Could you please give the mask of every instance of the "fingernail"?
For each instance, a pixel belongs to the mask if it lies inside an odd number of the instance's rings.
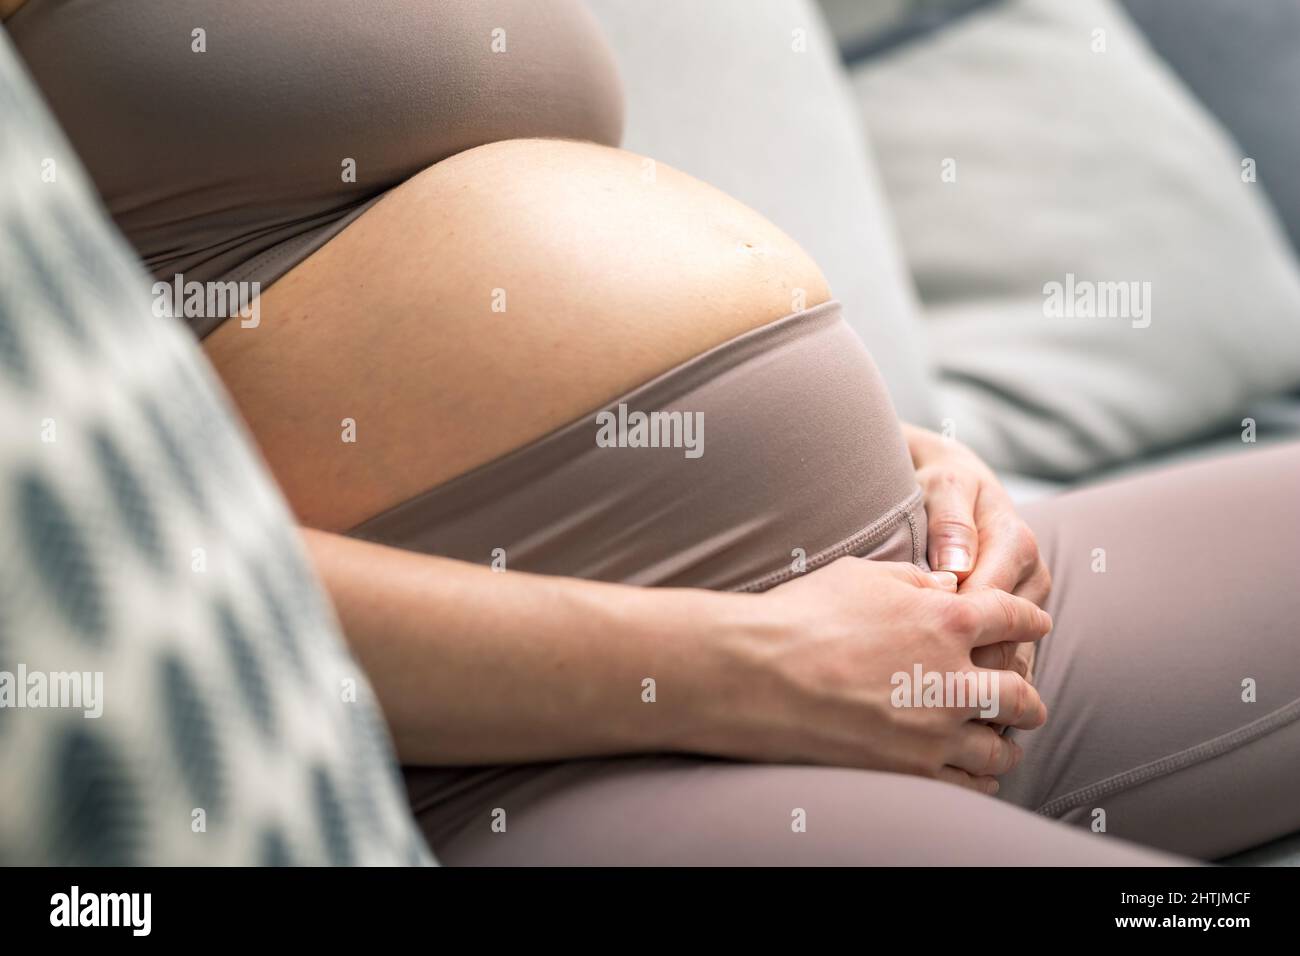
[[[995,780],[988,782],[986,789],[989,796],[995,795],[1000,791],[1000,784]]]
[[[956,575],[948,571],[938,571],[930,573],[932,578],[943,587],[949,589],[956,589],[958,582]]]
[[[940,548],[939,555],[938,569],[947,571],[962,572],[969,570],[970,566],[970,554],[965,548],[954,546]]]

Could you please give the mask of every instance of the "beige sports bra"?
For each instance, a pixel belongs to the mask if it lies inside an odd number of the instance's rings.
[[[479,145],[512,138],[555,137],[619,144],[623,106],[616,66],[594,20],[577,0],[224,0],[29,0],[4,25],[90,173],[115,221],[159,280],[259,282],[263,290],[355,219],[386,191],[444,158]],[[223,320],[208,316],[189,320],[197,335],[206,335]]]

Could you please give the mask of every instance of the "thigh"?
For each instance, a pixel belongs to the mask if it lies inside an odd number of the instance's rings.
[[[248,423],[282,489],[304,524],[338,532],[585,415],[611,399],[723,341],[830,298],[823,277],[803,251],[758,214],[701,182],[632,154],[594,144],[529,139],[497,143],[464,152],[429,168],[396,189],[263,294],[256,328],[228,321],[205,341],[205,348]],[[345,418],[355,429],[350,443],[340,439]]]
[[[977,793],[932,780],[889,773],[823,767],[747,764],[678,756],[649,756],[578,761],[471,772],[449,785],[455,771],[407,770],[407,778],[417,819],[440,861],[452,865],[1163,865],[1186,862],[1121,841],[1096,837]]]
[[[1048,816],[1090,827],[1102,819],[1109,833],[1188,855],[1211,859],[1300,829],[1300,582],[1296,559],[1300,533],[1300,444],[1272,450],[1250,447],[1221,460],[1178,468],[1062,496],[1025,509],[1055,580],[1048,607],[1056,626],[1040,648],[1035,680],[1050,711],[1046,727],[1014,735],[1027,751],[1021,765],[1004,779],[1000,797]]]

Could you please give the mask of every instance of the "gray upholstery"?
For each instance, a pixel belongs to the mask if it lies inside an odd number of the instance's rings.
[[[1295,174],[1300,153],[1300,124],[1297,120],[1296,98],[1300,91],[1300,0],[1122,0],[1126,9],[1144,31],[1148,40],[1178,73],[1181,78],[1237,140],[1246,155],[1255,160],[1258,179],[1273,201],[1296,250],[1300,250],[1300,178]]]
[[[939,375],[939,414],[952,421],[957,435],[997,466],[1051,478],[1076,478],[1174,447],[1240,420],[1251,401],[1300,386],[1300,272],[1259,185],[1242,181],[1237,146],[1149,49],[1121,9],[1109,0],[1009,0],[987,6],[934,33],[853,68],[854,84],[923,306],[924,322]]]

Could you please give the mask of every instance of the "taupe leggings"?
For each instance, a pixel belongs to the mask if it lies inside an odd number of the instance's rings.
[[[1055,580],[1049,608],[1056,625],[1039,650],[1035,680],[1051,712],[1045,728],[1014,734],[1027,753],[995,799],[929,780],[887,773],[803,766],[752,765],[676,756],[603,759],[509,768],[475,774],[449,793],[438,771],[407,774],[413,805],[432,847],[447,864],[1166,864],[1184,857],[1213,859],[1300,829],[1300,584],[1296,554],[1300,534],[1300,444],[1271,450],[1246,445],[1228,457],[1068,494],[1025,509]],[[505,810],[505,833],[493,829],[496,810]],[[800,810],[807,829],[795,832]]]

